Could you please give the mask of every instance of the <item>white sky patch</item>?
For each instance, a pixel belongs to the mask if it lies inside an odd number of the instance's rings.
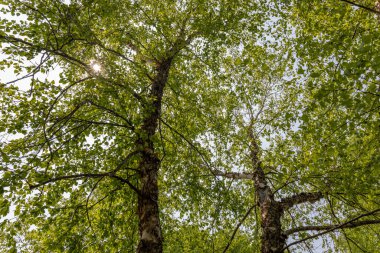
[[[47,210],[49,209],[44,209],[44,214],[46,218],[49,218],[51,216],[49,211]]]
[[[91,65],[93,66],[92,67],[95,72],[100,72],[101,70],[102,69],[100,64],[96,63],[95,63]]]
[[[37,229],[37,226],[33,224],[33,225],[30,226],[28,230],[29,232]]]
[[[63,198],[68,199],[70,198],[71,194],[68,192],[64,192],[62,195]]]
[[[8,214],[5,216],[0,218],[0,222],[3,222],[5,220],[10,220],[14,219],[14,214],[16,207],[14,204],[11,204],[9,210]]]
[[[94,144],[95,139],[91,134],[90,136],[86,136],[86,141],[90,146]]]

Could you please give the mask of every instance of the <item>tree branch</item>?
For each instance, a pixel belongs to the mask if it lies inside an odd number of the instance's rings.
[[[128,154],[123,160],[111,173],[113,174],[120,170],[125,163],[126,165],[126,162],[134,156],[142,152],[138,150],[139,151],[134,151]],[[135,170],[134,168],[133,170]]]
[[[364,217],[372,215],[380,211],[380,208],[370,212],[360,215],[348,221],[338,225],[331,225],[331,227],[324,231],[307,237],[289,244],[281,250],[283,251],[288,248],[297,244],[301,243],[310,239],[316,238],[322,235],[329,233],[333,231],[344,227],[349,228],[349,224],[353,224],[352,228],[365,225],[369,225],[368,224],[364,224],[358,225],[361,223],[359,222],[354,222]],[[290,235],[292,230],[293,231],[297,232],[297,228],[285,231],[285,234]],[[358,226],[354,226],[356,223],[357,225]],[[380,223],[380,219],[379,222],[377,223]],[[366,221],[361,221],[364,222]],[[374,224],[376,223],[371,223]]]
[[[355,228],[361,226],[374,224],[378,224],[380,223],[380,219],[378,220],[368,220],[355,222],[351,222],[347,224],[343,225],[336,224],[334,225],[330,225],[310,226],[305,226],[299,227],[292,229],[287,230],[284,234],[288,235],[299,232],[306,231],[322,231],[334,229],[353,228]]]
[[[380,15],[380,11],[378,11],[369,7],[367,7],[363,5],[358,4],[348,0],[339,0],[346,3],[347,3],[356,7],[364,9],[370,12],[374,13],[378,15]]]
[[[40,59],[40,61],[34,69],[30,72],[23,76],[10,81],[4,84],[7,85],[12,84],[24,79],[28,78],[32,78],[32,84],[35,77],[35,76],[42,67],[44,63],[48,61],[50,58],[49,54],[45,53],[44,52]],[[31,92],[32,90],[32,86],[30,90]]]
[[[4,39],[6,42],[13,43],[20,43],[30,47],[31,48],[33,48],[38,51],[43,51],[48,52],[54,55],[59,56],[70,62],[75,63],[80,66],[84,67],[87,72],[91,69],[89,65],[82,61],[72,56],[71,56],[64,52],[60,50],[52,49],[47,48],[40,45],[36,45],[32,43],[16,37],[3,35],[0,35],[0,39]]]
[[[222,176],[227,178],[238,179],[248,179],[252,180],[254,177],[254,173],[250,173],[242,172],[243,173],[235,172],[223,172],[219,170],[213,170],[213,174],[216,176]]]
[[[99,178],[104,177],[109,175],[109,173],[102,173],[98,174],[94,173],[81,173],[83,174],[71,175],[61,176],[49,179],[45,181],[35,185],[29,185],[29,186],[31,190],[42,186],[47,184],[63,180],[74,179],[78,180],[84,178]]]
[[[189,140],[181,133],[173,127],[166,122],[160,117],[159,120],[160,121],[166,126],[173,132],[182,138],[185,142],[189,144],[189,146],[195,150],[200,156],[203,161],[207,167],[211,172],[214,176],[215,175],[214,170],[208,162],[206,158],[200,150]]]
[[[141,196],[142,195],[139,189],[138,189],[126,179],[116,175],[111,174],[113,175],[110,175],[110,177],[117,179],[122,182],[125,183],[134,191],[139,195]]]
[[[89,120],[78,118],[72,118],[72,121],[77,122],[83,122],[95,125],[102,125],[118,127],[122,127],[124,128],[131,129],[131,127],[129,126],[116,123],[112,122],[107,122],[97,121]]]
[[[224,250],[223,249],[223,253],[227,252],[227,251],[231,244],[237,232],[242,224],[249,215],[251,212],[257,205],[256,204],[254,205],[250,208],[248,210],[244,216],[239,222],[235,228],[232,235],[231,236],[231,237]]]
[[[120,164],[113,172],[101,173],[95,174],[97,173],[85,173],[74,175],[59,176],[59,177],[52,178],[38,184],[34,185],[29,184],[29,186],[31,190],[42,186],[51,183],[63,180],[67,180],[71,179],[78,180],[84,178],[98,178],[109,177],[114,178],[122,182],[127,184],[130,188],[138,194],[141,195],[140,191],[132,184],[126,179],[123,178],[114,174],[114,171],[115,171],[121,167],[121,165]],[[127,156],[128,159],[132,156]],[[122,164],[126,161],[124,160]],[[130,153],[133,154],[135,153]]]
[[[88,80],[94,77],[88,76],[90,77],[86,77],[79,80],[75,81],[60,91],[60,92],[55,98],[53,102],[49,107],[49,108],[46,119],[47,118],[49,118],[52,110],[59,100],[68,90],[76,85]]]
[[[309,203],[313,203],[323,198],[323,194],[320,192],[315,192],[307,193],[303,192],[298,194],[297,194],[290,197],[284,198],[281,199],[280,202],[281,205],[284,210],[286,210],[294,206],[295,205],[307,202]]]
[[[132,122],[128,119],[121,115],[115,111],[104,106],[100,105],[96,103],[91,100],[89,100],[85,102],[87,102],[91,105],[95,106],[97,108],[107,112],[117,117],[122,119],[129,125],[130,129],[134,131],[135,129],[135,128]]]

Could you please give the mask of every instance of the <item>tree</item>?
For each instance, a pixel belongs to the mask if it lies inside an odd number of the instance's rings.
[[[313,239],[322,237],[325,248],[354,252],[379,250],[379,146],[380,36],[377,10],[374,1],[227,1],[71,1],[7,0],[1,2],[5,16],[0,22],[0,39],[3,58],[1,66],[3,70],[13,69],[18,78],[1,84],[0,110],[1,154],[1,215],[6,216],[13,207],[13,218],[1,219],[0,250],[7,252],[88,252],[280,252],[313,248]],[[18,84],[27,81],[27,87]],[[360,232],[365,226],[366,234]]]

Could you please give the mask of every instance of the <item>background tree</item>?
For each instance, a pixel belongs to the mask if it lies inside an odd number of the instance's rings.
[[[1,69],[13,69],[18,79],[1,83],[1,213],[4,217],[14,206],[13,219],[2,219],[1,251],[50,252],[275,252],[313,248],[313,239],[322,236],[326,248],[345,251],[376,251],[379,244],[379,140],[379,25],[374,1],[322,1],[162,1],[155,3],[148,1],[8,1],[3,1],[0,37],[3,56]],[[365,237],[359,230],[366,225]],[[27,87],[18,85],[26,80]]]

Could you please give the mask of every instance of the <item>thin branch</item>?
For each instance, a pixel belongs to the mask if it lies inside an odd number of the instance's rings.
[[[92,226],[92,224],[89,213],[89,207],[88,209],[89,205],[88,206],[89,202],[89,201],[92,195],[92,194],[100,182],[101,181],[105,178],[103,177],[101,177],[94,185],[91,190],[89,194],[86,199],[86,204],[85,204],[87,220],[88,220],[89,226],[95,236],[96,240],[97,238],[96,234]]]
[[[80,66],[84,67],[84,68],[87,72],[91,72],[91,69],[89,65],[80,60],[75,58],[76,57],[71,56],[64,52],[60,50],[51,49],[38,45],[36,45],[32,43],[16,37],[4,35],[0,35],[0,40],[3,39],[7,42],[12,43],[20,43],[35,49],[37,51],[41,51],[39,52],[45,51],[57,56],[60,56],[69,62],[75,63]]]
[[[99,81],[107,83],[122,88],[126,90],[143,105],[146,103],[146,102],[142,96],[140,95],[130,87],[128,87],[133,85],[124,85],[117,82],[115,80],[109,79],[99,75],[100,76],[96,76]]]
[[[50,56],[48,54],[44,53],[43,54],[40,59],[40,61],[34,69],[30,72],[23,76],[13,80],[6,83],[4,84],[7,85],[12,84],[24,79],[29,78],[31,77],[33,81],[34,77],[42,67],[44,63],[48,61],[50,58]],[[46,57],[44,56],[47,55]]]
[[[326,199],[329,205],[330,210],[333,217],[337,222],[337,223],[341,223],[341,222],[337,216],[333,207],[333,199],[328,198]],[[352,253],[352,250],[350,242],[350,238],[348,237],[346,232],[345,229],[343,229],[341,230],[344,237],[347,243],[348,247],[350,253]]]
[[[140,151],[134,151],[130,153],[123,159],[123,161],[110,173],[114,173],[113,174],[120,170],[125,163],[126,165],[126,162],[134,156],[142,152]],[[131,169],[134,170],[136,169]]]
[[[88,209],[91,209],[103,201],[115,192],[121,189],[121,187],[119,186],[110,191],[100,199],[90,206],[89,205]],[[82,207],[84,206],[86,205],[82,205]]]
[[[110,175],[110,177],[117,179],[122,182],[126,184],[134,191],[140,196],[141,196],[141,194],[140,190],[136,188],[133,184],[128,181],[130,180],[128,180],[116,175]]]
[[[74,86],[90,79],[94,77],[88,76],[90,77],[86,77],[79,80],[75,81],[66,87],[62,90],[60,92],[55,98],[53,102],[50,106],[47,115],[47,120],[50,116],[51,112],[53,109],[55,105],[59,100],[68,90]]]
[[[74,134],[75,135],[67,139],[62,142],[60,142],[60,145],[54,150],[52,150],[53,153],[57,152],[64,146],[71,141],[75,140],[84,132],[91,127],[91,124],[83,124],[79,126],[78,129],[83,127],[83,129],[78,131],[78,132]],[[60,135],[63,136],[65,135]],[[57,138],[58,140],[58,135]]]
[[[35,185],[29,185],[31,190],[47,184],[63,180],[74,179],[78,180],[84,178],[99,178],[107,176],[109,176],[109,173],[102,173],[98,174],[94,173],[81,173],[83,174],[71,175],[61,176],[49,179],[45,181]]]
[[[76,107],[66,115],[62,117],[57,119],[49,128],[44,131],[48,132],[51,132],[51,136],[53,136],[62,129],[71,118],[81,107],[85,105],[87,101],[84,101],[80,103],[74,106]],[[55,127],[62,122],[63,122],[57,129],[53,131],[54,127]]]
[[[85,102],[87,102],[91,105],[95,106],[97,108],[107,112],[111,114],[124,120],[129,126],[131,130],[133,130],[135,129],[133,124],[130,120],[119,114],[113,110],[106,107],[98,104],[90,100],[89,100]]]
[[[57,49],[58,47],[58,40],[56,31],[53,26],[49,19],[47,18],[45,14],[40,11],[32,6],[29,5],[24,3],[21,3],[22,5],[35,12],[42,16],[43,18],[48,24],[53,34],[56,46]]]
[[[108,176],[109,177],[114,178],[126,184],[139,195],[141,195],[140,191],[126,179],[109,172],[105,173],[97,173],[99,174],[93,173],[86,173],[74,175],[71,175],[61,176],[49,179],[36,185],[33,185],[29,184],[29,186],[31,190],[45,185],[51,183],[59,181],[72,179],[77,180],[84,178],[100,178]]]
[[[74,122],[83,122],[95,125],[104,125],[108,126],[121,127],[125,128],[130,129],[130,126],[125,125],[112,122],[108,122],[96,121],[83,119],[77,118],[72,118],[71,120]]]
[[[322,231],[334,229],[353,228],[355,228],[361,226],[375,224],[379,224],[380,222],[380,220],[364,220],[366,221],[350,222],[347,225],[346,223],[339,225],[330,225],[310,226],[305,226],[287,230],[285,233],[285,234],[289,235],[291,234],[300,232],[305,231]]]
[[[348,241],[349,241],[355,245],[358,249],[365,253],[368,253],[368,251],[367,251],[355,241],[347,236],[345,236],[347,241],[348,245],[350,245]]]
[[[345,2],[356,7],[361,8],[376,14],[379,15],[380,15],[380,11],[378,11],[369,7],[359,4],[353,2],[348,0],[339,0]]]
[[[137,65],[137,63],[129,58],[123,54],[113,49],[109,48],[108,48],[102,44],[101,44],[100,40],[94,44],[98,45],[101,48],[108,52],[115,54],[115,55],[120,57],[125,60],[136,65]]]
[[[53,102],[49,107],[47,114],[44,121],[43,128],[44,136],[49,149],[50,154],[52,154],[52,149],[50,143],[50,138],[48,138],[47,129],[47,122],[50,117],[52,111],[54,107],[58,102],[61,97],[71,88],[77,84],[78,84],[91,78],[92,77],[88,77],[81,79],[69,85],[62,90],[55,98]]]
[[[177,130],[164,121],[162,118],[159,118],[160,121],[172,131],[181,137],[184,141],[188,143],[190,147],[194,149],[200,156],[203,161],[209,169],[214,176],[214,170],[207,161],[207,160],[200,150],[189,140],[182,134]]]
[[[227,251],[231,244],[236,234],[240,227],[249,215],[251,212],[257,205],[256,204],[254,205],[250,208],[248,210],[244,216],[239,222],[235,228],[228,243],[223,251],[223,253],[227,252]]]
[[[297,244],[301,243],[310,239],[316,238],[320,236],[342,228],[353,228],[365,225],[374,224],[379,224],[380,220],[372,220],[356,222],[358,220],[364,217],[372,215],[380,211],[380,209],[377,209],[370,212],[360,215],[355,218],[341,224],[337,225],[315,226],[308,226],[296,228],[285,231],[285,233],[283,234],[289,235],[293,233],[299,232],[302,231],[314,230],[318,231],[322,230],[324,231],[307,237],[289,244],[284,248],[281,250],[283,251],[288,248]],[[309,229],[304,229],[304,228],[308,228]]]

